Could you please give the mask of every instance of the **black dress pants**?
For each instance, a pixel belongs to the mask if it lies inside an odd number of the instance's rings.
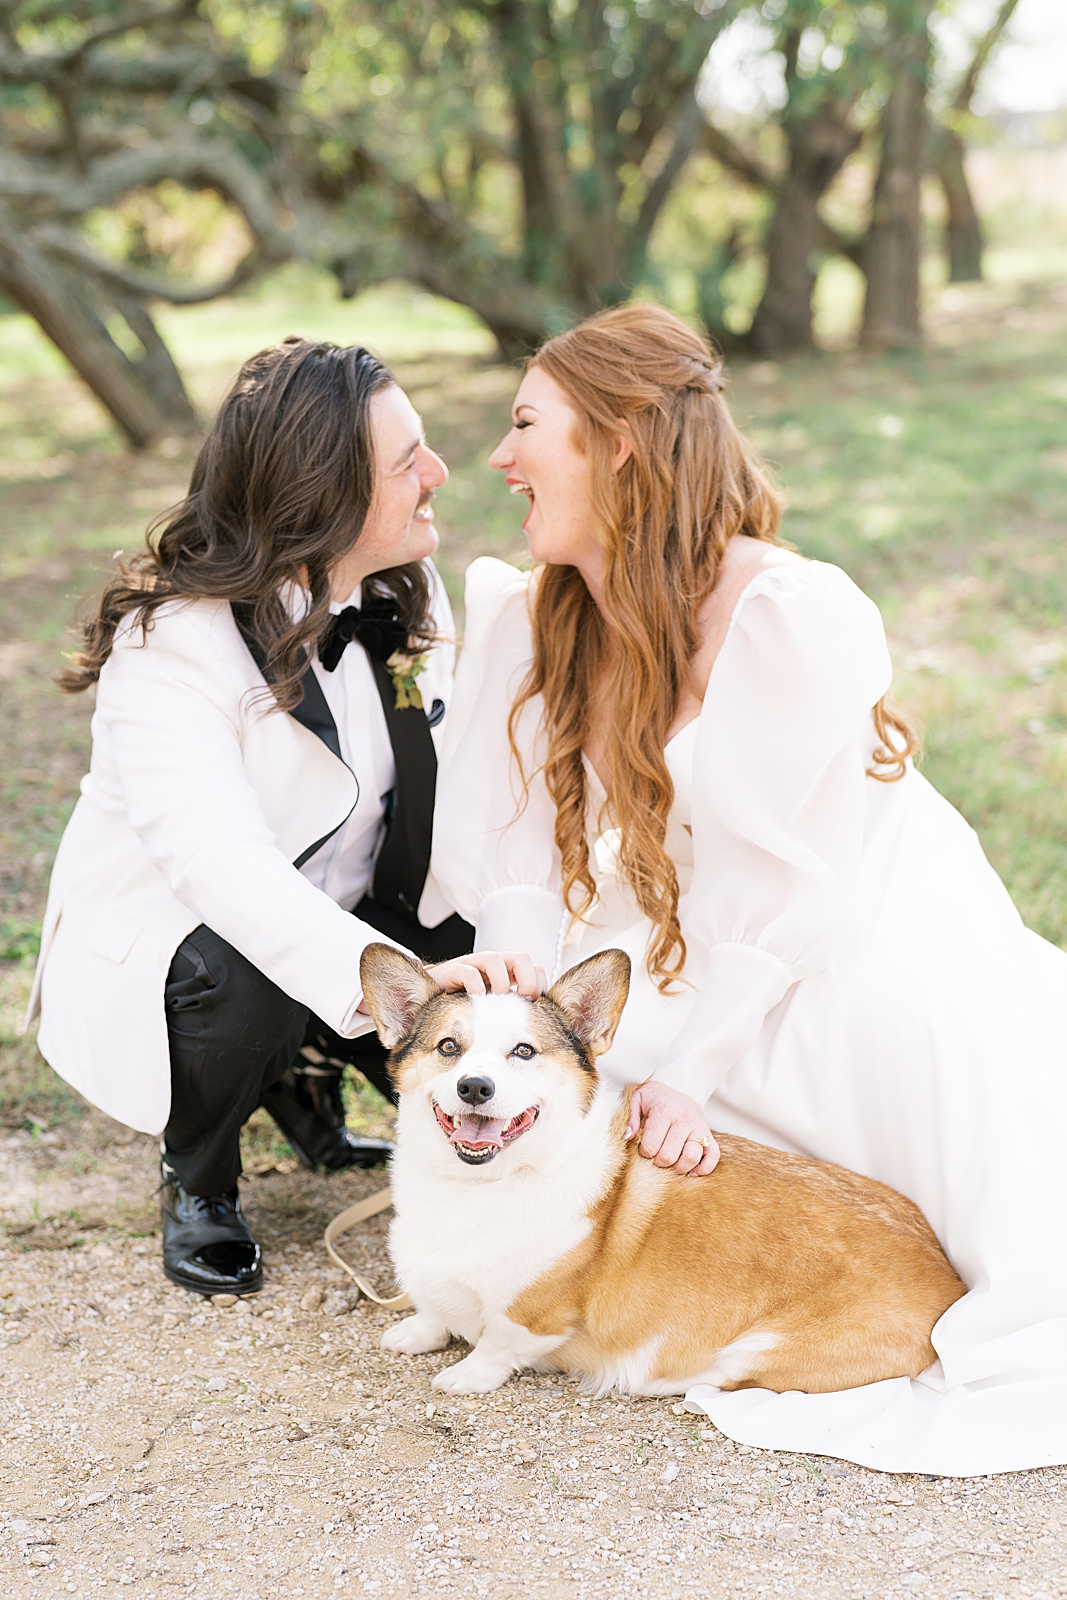
[[[171,1062],[172,1106],[163,1139],[168,1160],[185,1190],[196,1195],[221,1194],[233,1188],[240,1173],[240,1130],[259,1103],[263,1093],[291,1067],[305,1042],[328,1056],[351,1062],[384,1097],[396,1100],[385,1068],[386,1052],[375,1032],[347,1040],[285,993],[218,934],[201,924],[181,943],[172,960],[163,993]],[[432,962],[471,950],[473,930],[457,916],[433,930],[422,929],[366,901],[356,908],[358,915]]]

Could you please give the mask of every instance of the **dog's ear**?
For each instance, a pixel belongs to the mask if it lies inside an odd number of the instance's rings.
[[[407,1036],[418,1013],[432,998],[442,992],[422,966],[394,947],[381,943],[373,943],[365,948],[360,961],[360,972],[365,1001],[375,1023],[379,1037],[386,1048],[392,1049]]]
[[[591,957],[565,972],[548,992],[548,996],[562,1011],[572,1031],[594,1057],[601,1055],[610,1047],[628,995],[631,967],[629,956],[620,949],[608,949]]]

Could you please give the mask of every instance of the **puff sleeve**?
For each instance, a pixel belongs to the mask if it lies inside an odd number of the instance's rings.
[[[507,720],[531,660],[530,576],[494,558],[479,558],[467,571],[465,631],[438,775],[432,872],[453,906],[476,928],[476,949],[525,949],[550,975],[555,967],[563,917],[559,853],[554,842],[555,811],[539,773],[543,761],[542,704],[539,698],[526,704],[515,733],[523,771],[511,754]]]
[[[692,955],[697,944],[705,972],[695,1003],[654,1076],[703,1103],[761,1030],[766,1017],[793,984],[824,969],[855,935],[855,889],[862,851],[872,733],[871,710],[890,685],[891,666],[879,611],[841,570],[815,562],[767,569],[743,593],[710,678],[696,738],[692,790],[693,877],[684,928]]]

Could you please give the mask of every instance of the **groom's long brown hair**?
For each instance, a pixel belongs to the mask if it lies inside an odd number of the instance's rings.
[[[307,657],[330,621],[330,570],[357,542],[373,498],[375,467],[370,407],[374,395],[396,382],[389,370],[367,350],[290,337],[247,360],[218,412],[197,457],[186,497],[152,526],[145,547],[119,562],[83,628],[83,645],[57,679],[64,691],[78,693],[97,680],[112,650],[117,630],[132,617],[146,635],[161,606],[205,598],[244,604],[252,637],[264,657],[276,707],[288,711],[300,702]],[[407,629],[413,655],[434,638],[429,578],[421,562],[374,573],[363,585],[363,599],[386,599]],[[279,591],[288,583],[299,583],[310,595],[306,612],[294,621],[284,607]]]
[[[564,899],[573,914],[584,915],[596,897],[586,832],[586,782],[582,756],[595,703],[611,707],[604,734],[610,818],[620,837],[618,869],[653,927],[646,962],[661,991],[682,974],[687,952],[678,920],[678,876],[663,843],[674,792],[663,749],[697,640],[695,624],[701,606],[713,587],[728,540],[737,535],[778,543],[781,503],[768,475],[735,424],[722,395],[721,361],[681,319],[653,305],[633,305],[601,313],[547,342],[531,361],[562,387],[580,416],[578,445],[591,461],[594,511],[606,554],[600,607],[594,602],[579,572],[573,566],[547,565],[538,573],[533,604],[534,658],[510,717],[509,732],[517,760],[515,729],[523,706],[536,695],[544,697],[547,743],[544,777],[556,809],[555,839],[561,854]],[[873,712],[882,747],[875,751],[873,775],[889,781],[904,775],[904,758],[917,747],[914,733],[903,717],[880,702]],[[613,466],[620,417],[629,423],[633,452],[619,472]],[[612,651],[606,618],[616,636]]]

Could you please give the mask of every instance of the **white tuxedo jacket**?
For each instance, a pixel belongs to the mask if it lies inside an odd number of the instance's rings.
[[[342,1035],[355,1036],[372,1026],[356,1009],[360,1001],[359,960],[365,945],[383,937],[316,888],[291,864],[347,819],[359,792],[354,774],[316,735],[277,709],[224,601],[201,599],[162,606],[144,640],[140,628],[122,628],[98,682],[91,763],[53,868],[27,1027],[40,1012],[39,1047],[55,1071],[92,1103],[133,1128],[158,1135],[170,1114],[170,1066],[163,989],[173,955],[184,938],[202,922],[224,938],[289,995],[305,1005]],[[426,706],[451,695],[452,646],[434,648],[419,684]],[[418,911],[425,926],[437,926],[452,910],[429,877]]]

